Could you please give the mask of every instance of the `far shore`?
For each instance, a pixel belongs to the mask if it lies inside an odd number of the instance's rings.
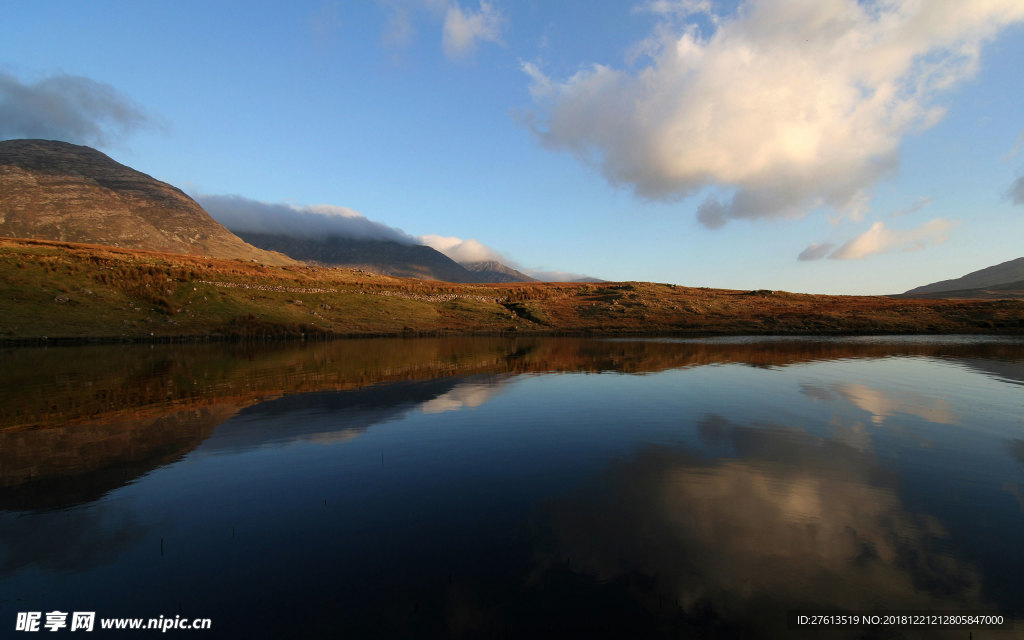
[[[96,245],[0,238],[0,345],[344,339],[357,337],[494,336],[692,337],[734,335],[791,336],[984,334],[1024,336],[1024,299],[917,299],[900,296],[846,296],[799,294],[781,291],[708,289],[644,282],[464,284],[398,278],[352,269],[305,266],[270,266],[246,261],[127,250]]]

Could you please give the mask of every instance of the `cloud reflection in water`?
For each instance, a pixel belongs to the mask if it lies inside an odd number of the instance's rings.
[[[863,611],[872,609],[937,610],[983,608],[980,572],[950,552],[943,526],[934,518],[906,510],[894,489],[895,479],[859,449],[789,429],[740,427],[713,415],[702,422],[713,437],[729,439],[741,458],[708,460],[681,449],[654,446],[612,465],[604,475],[547,505],[553,544],[541,557],[542,572],[566,563],[604,583],[636,575],[652,577],[656,587],[647,597],[646,607],[657,610],[661,598],[676,605],[685,619],[707,631],[709,620],[720,620],[722,633],[710,637],[781,637],[787,635],[785,612],[796,608]]]

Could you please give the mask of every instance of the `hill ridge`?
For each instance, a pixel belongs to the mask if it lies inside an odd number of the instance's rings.
[[[496,260],[464,262],[460,263],[463,267],[477,276],[477,282],[490,282],[494,283],[507,282],[537,282],[537,279],[531,277]]]
[[[94,148],[60,141],[36,139],[0,140],[0,236],[89,243],[143,250],[253,260],[269,264],[294,264],[295,260],[250,246],[221,225],[180,189],[112,159]]]
[[[992,288],[1024,280],[1024,256],[972,272],[958,278],[945,280],[921,286],[906,291],[904,295],[931,294],[946,292],[963,294],[968,290]]]

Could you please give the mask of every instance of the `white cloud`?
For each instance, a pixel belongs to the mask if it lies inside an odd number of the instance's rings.
[[[412,244],[416,241],[401,230],[371,220],[354,210],[344,207],[323,204],[319,205],[299,206],[281,203],[268,203],[233,195],[200,195],[195,198],[199,203],[213,218],[233,232],[278,234],[290,237],[306,239],[324,239],[331,236],[365,239],[388,240],[405,244]]]
[[[949,230],[954,226],[953,222],[940,218],[936,218],[914,229],[904,230],[894,230],[886,227],[882,221],[876,222],[865,232],[848,241],[828,256],[832,259],[861,259],[871,255],[890,252],[895,250],[910,251],[922,249],[930,245],[941,244],[947,240]]]
[[[825,257],[835,248],[835,244],[830,242],[823,242],[821,243],[813,243],[800,253],[797,259],[800,261],[811,261],[821,259]]]
[[[473,52],[478,42],[483,41],[500,42],[502,15],[487,2],[480,1],[478,11],[464,10],[456,1],[448,5],[444,21],[442,42],[445,55],[450,59],[464,58]]]
[[[863,213],[873,184],[896,168],[901,137],[934,125],[944,114],[936,99],[976,70],[981,45],[1009,24],[1024,19],[1024,4],[1018,0],[963,1],[959,0],[748,0],[731,16],[711,16],[714,32],[706,37],[694,26],[678,19],[678,14],[704,10],[702,2],[649,2],[646,9],[667,16],[639,49],[649,56],[647,65],[625,71],[595,63],[563,81],[552,80],[535,65],[523,64],[541,113],[531,124],[545,147],[570,151],[600,168],[610,182],[631,187],[642,197],[670,200],[688,196],[709,185],[717,188],[699,207],[698,218],[706,227],[720,227],[730,219],[795,217],[822,205],[855,218]]]
[[[24,83],[10,74],[0,72],[0,139],[17,138],[34,138],[53,139],[87,145],[106,146],[141,128],[159,125],[138,106],[110,85],[84,77],[58,73],[33,83]]]
[[[463,239],[456,237],[434,235],[418,236],[417,241],[434,249],[444,254],[456,262],[464,263],[486,261],[505,261],[499,253],[474,239]]]

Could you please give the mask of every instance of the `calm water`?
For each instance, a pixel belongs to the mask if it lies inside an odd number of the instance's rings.
[[[4,350],[0,380],[0,636],[14,636],[18,611],[95,611],[98,617],[209,617],[212,631],[168,631],[180,637],[736,637],[1023,637],[1024,616],[1024,340],[976,338],[906,339],[871,338],[821,341],[764,339],[596,341],[564,339],[363,340],[287,347],[121,346]],[[1016,614],[1017,629],[794,629],[787,615],[794,611],[970,610]]]

